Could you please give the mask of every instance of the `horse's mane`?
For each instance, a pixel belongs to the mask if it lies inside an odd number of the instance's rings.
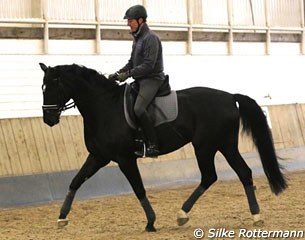
[[[103,74],[96,71],[96,70],[80,65],[76,64],[72,64],[70,65],[60,65],[56,67],[60,72],[61,73],[70,75],[74,75],[82,77],[86,82],[98,88],[100,87],[105,89],[109,89],[110,90],[118,87],[118,85],[116,82],[108,80]]]

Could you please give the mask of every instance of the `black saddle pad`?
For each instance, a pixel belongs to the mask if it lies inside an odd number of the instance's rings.
[[[155,127],[163,123],[172,121],[176,119],[178,114],[178,104],[176,91],[170,91],[169,95],[157,97],[153,101],[148,108],[149,115],[151,116]],[[130,85],[126,84],[125,88],[124,97],[124,111],[126,120],[130,127],[137,129],[136,118],[133,108],[137,94],[137,91],[133,90]]]

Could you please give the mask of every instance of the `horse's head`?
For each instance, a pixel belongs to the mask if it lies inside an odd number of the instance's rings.
[[[53,126],[58,123],[62,111],[74,107],[78,103],[78,109],[86,111],[89,106],[93,106],[96,102],[97,98],[101,99],[101,96],[108,96],[116,93],[115,89],[118,89],[118,85],[114,81],[110,81],[103,75],[92,69],[75,64],[69,65],[61,65],[53,67],[48,67],[44,64],[40,62],[40,68],[44,71],[44,75],[42,88],[43,94],[43,116],[44,122],[50,126]],[[73,99],[74,103],[66,103],[71,99]]]
[[[43,97],[43,107],[42,105],[43,113],[43,119],[45,123],[52,127],[58,123],[60,118],[61,113],[66,107],[65,103],[70,99],[63,93],[63,89],[61,76],[59,71],[56,67],[52,68],[53,67],[48,67],[44,64],[40,62],[40,68],[44,71],[44,75],[42,87]]]

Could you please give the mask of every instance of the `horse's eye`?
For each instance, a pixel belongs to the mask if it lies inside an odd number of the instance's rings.
[[[46,89],[46,85],[44,83],[42,86],[42,90],[44,93]]]

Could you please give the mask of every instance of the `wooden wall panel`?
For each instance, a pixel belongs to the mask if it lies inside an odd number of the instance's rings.
[[[1,119],[2,128],[3,130],[4,140],[6,144],[8,156],[9,156],[9,160],[12,168],[12,174],[15,175],[23,175],[24,173],[21,165],[18,151],[17,146],[12,127],[10,119],[3,119],[2,121]]]
[[[240,129],[239,138],[239,142],[238,144],[240,152],[251,152],[255,151],[255,148],[252,138],[247,135],[241,131],[241,127]]]
[[[33,167],[31,163],[31,160],[29,156],[29,152],[26,145],[25,136],[23,132],[23,129],[20,123],[20,119],[11,119],[8,121],[10,121],[12,129],[12,132],[14,136],[14,139],[16,147],[16,151],[17,151],[19,156],[19,160],[22,170],[23,173],[33,173],[32,168],[33,170]],[[16,158],[17,160],[17,155]]]
[[[26,151],[28,155],[28,159],[31,167],[31,173],[38,173],[42,172],[42,168],[40,159],[38,154],[37,145],[34,136],[34,132],[32,128],[31,119],[27,118],[23,118],[25,119],[19,119],[21,126],[19,127],[21,127],[23,131],[24,137],[23,141],[24,141],[26,147]]]
[[[177,150],[162,156],[158,157],[158,160],[162,161],[165,160],[173,160],[184,159],[185,157],[185,155],[183,149],[184,148]]]
[[[71,116],[67,118],[65,118],[65,120],[69,126],[71,140],[70,144],[73,146],[75,155],[73,156],[74,160],[73,159],[74,163],[77,167],[83,166],[82,165],[85,161],[88,155],[85,145],[85,143],[83,135],[84,130],[83,129],[83,123],[82,119],[78,116]]]
[[[276,148],[278,149],[282,149],[285,147],[284,143],[284,139],[282,134],[281,123],[279,117],[278,119],[278,115],[279,111],[277,110],[277,106],[275,106],[268,108],[268,109],[270,116],[272,126],[272,130],[273,140]]]
[[[57,172],[62,170],[59,157],[58,156],[56,145],[57,141],[54,140],[53,135],[54,128],[51,128],[47,126],[41,120],[36,122],[36,123],[40,125],[44,142],[44,146],[42,147],[45,147],[48,155],[50,165],[50,169],[47,171],[53,172]]]
[[[53,127],[52,128],[43,123],[42,118],[4,119],[0,119],[0,176],[25,175],[29,174],[53,172],[65,171],[79,169],[83,164],[88,154],[85,145],[83,135],[83,119],[79,116],[62,116],[60,124]],[[272,125],[272,132],[276,148],[279,149],[296,147],[305,145],[305,104],[290,104],[284,105],[268,106],[270,116]],[[139,162],[162,161],[182,159],[191,159],[195,157],[192,144],[187,144],[182,148],[174,152],[161,157],[157,159],[140,159]],[[240,134],[239,144],[239,148],[242,153],[255,151],[252,140],[248,137]]]
[[[3,123],[4,122],[0,121],[0,176],[12,175],[13,173],[13,169],[11,165],[10,157],[8,152],[7,143],[4,135],[4,131],[6,131],[6,127],[4,125],[2,128]]]
[[[69,162],[69,169],[75,169],[79,168],[78,163],[80,161],[78,161],[75,147],[72,135],[72,132],[76,132],[76,129],[71,128],[67,117],[63,118],[62,117],[60,124],[61,133],[63,138],[64,145],[63,145],[67,154],[67,158]]]
[[[40,118],[30,118],[28,119],[31,124],[32,131],[33,137],[33,141],[35,142],[37,151],[37,157],[39,160],[41,167],[41,171],[45,173],[51,171],[52,173],[51,163],[52,158],[50,158],[47,148],[45,140],[43,133],[43,128],[42,130],[41,123],[42,119]]]
[[[185,157],[188,159],[193,158],[195,155],[194,150],[192,144],[188,144],[184,146],[183,149],[185,153]]]
[[[297,104],[296,107],[297,114],[299,122],[299,123],[301,130],[301,134],[304,141],[305,143],[305,104]]]
[[[72,165],[69,158],[66,148],[63,135],[66,135],[66,131],[69,131],[65,129],[65,130],[63,133],[61,125],[64,124],[64,120],[62,119],[61,118],[60,124],[56,125],[49,129],[52,131],[52,132],[54,140],[54,144],[57,152],[59,164],[60,166],[60,170],[67,169],[72,169]]]
[[[278,126],[275,125],[272,122],[273,129],[273,132],[278,132],[281,136],[281,140],[284,146],[284,148],[289,148],[293,147],[302,146],[304,145],[304,140],[301,132],[301,128],[298,115],[296,109],[297,105],[295,104],[290,104],[286,105],[280,105],[272,106],[271,111],[273,112],[273,116],[272,121],[276,120]]]

